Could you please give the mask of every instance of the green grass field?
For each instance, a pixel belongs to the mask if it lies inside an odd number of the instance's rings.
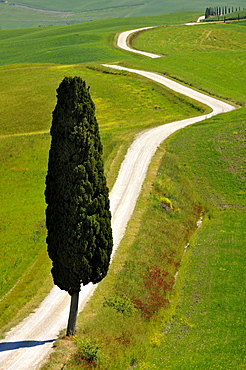
[[[121,162],[127,149],[135,134],[141,130],[191,115],[202,113],[202,108],[198,105],[190,110],[190,105],[178,95],[157,87],[153,84],[119,73],[104,73],[105,69],[99,66],[91,65],[87,67],[80,65],[23,64],[0,67],[1,81],[1,127],[0,131],[1,159],[1,210],[2,252],[3,256],[0,269],[2,278],[1,285],[1,322],[2,332],[11,324],[11,320],[38,290],[37,286],[42,286],[47,279],[50,268],[50,262],[44,253],[46,249],[45,240],[44,190],[48,151],[50,142],[49,131],[53,111],[56,101],[56,89],[64,75],[81,75],[91,87],[91,93],[97,109],[97,118],[99,123],[104,150],[105,169],[110,187],[112,186]],[[22,278],[23,271],[27,271],[37,259],[41,264],[40,255],[47,261],[39,266],[43,275],[40,282],[36,281],[35,289],[28,293],[29,285]],[[12,303],[13,297],[20,301],[14,307]],[[22,289],[24,293],[19,297],[17,293]],[[35,269],[31,269],[32,277],[35,273]],[[50,290],[50,282],[45,291]],[[8,291],[14,286],[15,287],[8,295]]]
[[[79,319],[77,353],[69,359],[61,354],[66,350],[68,354],[76,351],[71,341],[60,340],[56,354],[44,369],[52,369],[59,366],[69,369],[85,368],[89,365],[81,359],[92,353],[102,369],[126,369],[132,366],[141,369],[243,369],[245,349],[243,335],[244,308],[242,304],[245,277],[243,269],[245,256],[244,250],[245,230],[245,107],[192,126],[172,136],[157,154],[149,173],[143,192],[118,253],[108,275]],[[159,53],[164,51],[165,57],[150,62],[141,57],[131,62],[131,66],[154,70],[173,76],[183,82],[234,102],[238,105],[245,106],[245,75],[244,22],[239,24],[222,25],[210,25],[206,28],[170,27],[145,32],[132,41],[133,46]],[[179,272],[173,293],[166,291],[164,295],[161,287],[174,278],[177,268]],[[202,208],[204,213],[203,226],[194,234],[194,222]],[[162,198],[167,198],[173,206],[174,212],[165,212],[160,206]],[[177,60],[183,60],[175,72],[172,63]],[[157,305],[159,309],[151,318],[146,317]],[[183,255],[184,247],[188,239],[190,246]],[[150,280],[155,288],[154,292],[148,289]],[[218,60],[224,62],[218,69]],[[169,299],[169,305],[160,298]],[[130,62],[125,60],[124,65],[130,66]],[[199,37],[203,44],[199,49]],[[105,300],[111,304],[105,306]],[[131,311],[134,302],[135,311]],[[126,311],[118,312],[123,307]],[[202,64],[203,56],[206,63]],[[119,296],[124,298],[119,302]]]
[[[245,344],[244,340],[245,312],[243,297],[245,289],[245,254],[244,250],[245,230],[245,108],[240,110],[202,122],[173,135],[159,150],[151,167],[142,193],[124,239],[112,265],[110,271],[79,318],[78,329],[77,353],[68,359],[67,354],[74,353],[73,342],[62,338],[58,343],[58,349],[43,370],[54,369],[58,366],[71,370],[88,367],[88,363],[82,360],[83,356],[94,354],[94,365],[99,363],[100,369],[127,369],[133,366],[140,369],[245,369]],[[162,197],[167,197],[173,205],[174,212],[164,211],[160,206]],[[195,223],[202,208],[204,212],[203,225],[194,235]],[[166,282],[170,284],[178,269],[179,273],[173,292],[166,288],[165,296],[163,290]],[[189,239],[189,246],[184,254],[184,247]],[[169,304],[160,298],[169,298]],[[157,305],[158,310],[152,317]],[[109,301],[110,307],[104,303]],[[152,282],[153,290],[149,289]]]
[[[77,350],[73,340],[60,340],[53,360],[45,368],[81,369],[79,354],[95,349],[95,337],[101,350],[96,352],[102,369],[124,369],[134,366],[139,369],[178,369],[184,363],[187,369],[228,368],[243,369],[242,319],[243,258],[245,207],[245,108],[241,108],[190,127],[176,134],[157,151],[136,209],[124,239],[107,276],[79,319],[78,328],[78,354],[69,360],[68,356]],[[197,88],[233,102],[239,106],[245,106],[245,23],[188,27],[166,27],[146,32],[131,41],[134,46],[166,55],[153,61],[113,48],[115,34],[121,30],[150,25],[167,25],[188,22],[195,12],[152,17],[92,22],[74,26],[1,31],[0,104],[1,121],[0,134],[2,217],[1,232],[3,255],[0,310],[2,333],[34,308],[51,287],[50,263],[46,254],[43,194],[49,144],[49,129],[55,101],[55,90],[65,74],[81,75],[91,87],[104,148],[105,167],[109,186],[114,182],[119,166],[129,144],[137,132],[175,119],[200,114],[203,107],[192,105],[183,98],[136,76],[106,70],[100,66],[101,62],[120,62],[124,65],[158,71]],[[204,213],[203,227],[194,235],[196,222],[202,209]],[[174,291],[172,290],[174,275],[180,270]],[[183,254],[184,246],[189,240],[190,248]],[[150,289],[150,282],[154,283],[155,291]],[[83,343],[85,336],[90,342]]]
[[[133,2],[130,0],[119,0],[115,2],[109,2],[105,0],[90,1],[86,0],[82,2],[77,0],[68,1],[54,0],[49,1],[19,0],[18,4],[12,3],[0,3],[0,29],[11,29],[32,27],[45,26],[68,25],[88,22],[92,20],[115,18],[144,17],[167,13],[185,11],[198,11],[200,15],[204,14],[208,3],[203,0],[198,2],[194,0],[189,0],[184,3],[177,0],[172,1],[168,0],[161,2],[158,0],[148,0],[144,2],[137,0]],[[229,5],[243,8],[245,4],[243,0],[232,0]],[[225,4],[221,0],[209,6],[224,6]]]
[[[62,26],[42,28],[30,28],[15,30],[2,30],[0,39],[1,55],[0,65],[6,65],[20,63],[44,63],[73,64],[93,62],[111,62],[118,61],[122,59],[131,59],[134,57],[130,54],[126,54],[113,46],[113,41],[118,33],[126,29],[130,29],[138,27],[172,24],[177,24],[197,19],[200,13],[194,12],[185,12],[183,13],[173,13],[169,15],[163,15],[152,17],[128,18],[105,20],[94,22],[90,22],[78,25],[67,27]]]
[[[245,254],[244,250],[245,232],[244,228],[245,214],[245,109],[231,114],[212,119],[206,123],[196,125],[173,136],[167,144],[171,155],[177,157],[188,176],[195,183],[204,202],[209,207],[202,227],[190,244],[181,271],[180,282],[183,286],[180,293],[179,303],[170,323],[167,327],[163,327],[162,336],[159,346],[152,347],[147,362],[159,369],[245,369],[245,343],[244,339],[245,317],[245,307],[243,301],[245,286]],[[183,145],[184,141],[189,150]],[[207,161],[209,155],[209,163]]]
[[[245,64],[246,46],[246,32],[245,21],[233,24],[203,24],[192,27],[188,26],[180,28],[180,26],[174,27],[164,27],[161,29],[155,29],[141,34],[132,40],[133,47],[139,48],[141,50],[147,50],[154,53],[160,53],[165,56],[148,63],[148,68],[158,71],[188,84],[198,89],[220,97],[232,101],[245,105],[245,92],[246,76],[244,72]]]

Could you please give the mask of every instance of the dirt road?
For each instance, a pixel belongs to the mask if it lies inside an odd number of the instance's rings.
[[[186,126],[205,119],[219,113],[227,112],[235,108],[230,105],[200,93],[154,73],[143,71],[123,68],[123,67],[111,65],[103,65],[109,68],[119,69],[134,73],[140,74],[166,86],[182,94],[187,95],[211,107],[212,113],[167,124],[146,131],[138,135],[129,149],[120,169],[118,177],[110,194],[110,200],[112,215],[112,223],[114,242],[114,254],[125,231],[125,228],[133,211],[146,174],[147,169],[152,157],[160,143],[172,133]],[[38,369],[45,360],[52,349],[52,344],[57,337],[60,330],[66,327],[69,308],[69,295],[55,286],[50,293],[37,310],[16,327],[12,329],[0,343],[0,369],[9,370],[23,370]],[[80,296],[80,311],[85,303],[92,295],[96,287],[91,284],[82,288]],[[126,43],[126,38],[132,31],[127,31],[124,35],[124,37],[120,36],[121,42]]]

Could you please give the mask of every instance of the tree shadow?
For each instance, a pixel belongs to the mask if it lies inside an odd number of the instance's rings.
[[[8,342],[4,342],[0,343],[0,352],[22,348],[35,347],[35,346],[44,345],[44,344],[53,342],[57,339],[50,339],[52,340],[40,341],[31,340],[29,341],[24,341]]]

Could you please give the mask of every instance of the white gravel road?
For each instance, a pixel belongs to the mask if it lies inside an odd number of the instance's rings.
[[[152,58],[158,58],[161,56],[159,55],[147,52],[141,51],[134,49],[130,48],[127,43],[127,40],[129,36],[133,33],[137,33],[135,32],[151,29],[155,27],[143,27],[145,28],[140,28],[132,30],[125,31],[119,34],[117,41],[117,46],[120,48],[134,53],[139,54]]]
[[[142,75],[168,87],[182,94],[187,95],[211,107],[212,113],[167,124],[146,131],[136,136],[135,140],[129,149],[121,166],[118,177],[110,194],[110,200],[112,215],[112,223],[114,242],[114,254],[120,241],[124,234],[126,226],[134,209],[149,164],[154,153],[161,142],[174,132],[186,126],[210,117],[216,114],[230,111],[235,108],[228,104],[200,93],[157,74],[151,72],[129,69],[115,65],[104,65],[105,67],[118,69]],[[66,327],[68,317],[70,298],[67,294],[55,286],[50,293],[37,310],[16,327],[12,329],[0,343],[0,369],[9,370],[22,370],[39,369],[41,365],[45,360],[52,349],[52,343],[57,337],[60,330]],[[83,287],[80,296],[80,310],[82,310],[84,305],[93,293],[96,286],[90,285]],[[126,44],[126,39],[134,30],[122,33],[119,37],[119,41],[118,46],[125,48]],[[139,52],[146,56],[150,56],[143,52]]]

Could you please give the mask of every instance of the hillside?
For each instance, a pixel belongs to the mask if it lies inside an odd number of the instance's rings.
[[[134,19],[123,19],[110,22],[103,20],[69,27],[37,28],[1,31],[3,36],[0,42],[1,53],[3,65],[0,69],[1,101],[0,153],[1,191],[2,198],[1,209],[1,239],[2,259],[0,265],[2,279],[0,293],[0,319],[2,331],[11,325],[11,318],[19,319],[24,313],[20,309],[28,303],[32,305],[32,298],[44,288],[47,293],[51,285],[50,272],[50,264],[47,256],[45,243],[44,188],[49,142],[49,131],[52,111],[55,105],[56,89],[64,75],[81,75],[91,87],[91,93],[97,109],[97,118],[100,124],[102,140],[104,147],[104,157],[109,186],[112,186],[121,162],[130,143],[137,132],[175,119],[179,119],[196,114],[200,107],[195,106],[191,109],[190,104],[178,96],[158,88],[153,84],[148,84],[131,76],[129,78],[116,72],[105,73],[97,62],[134,59],[132,55],[126,56],[124,52],[113,47],[112,43],[117,30],[133,27]],[[152,21],[165,23],[165,17],[161,16]],[[139,18],[139,25],[147,20]],[[132,111],[132,101],[136,106]],[[183,19],[189,19],[186,14]],[[46,278],[49,282],[44,283]]]
[[[187,22],[200,12],[175,13],[152,17],[122,18],[89,22],[71,26],[45,27],[0,31],[1,64],[0,71],[1,98],[0,102],[1,122],[0,144],[1,168],[1,223],[2,260],[0,268],[2,277],[0,306],[2,333],[34,309],[51,287],[50,268],[45,246],[44,183],[47,166],[51,113],[55,103],[55,90],[64,75],[80,75],[88,81],[97,110],[97,116],[101,131],[108,182],[111,188],[128,146],[138,132],[171,121],[203,113],[204,107],[145,80],[129,74],[110,72],[101,66],[102,61],[155,71],[233,103],[242,108],[190,127],[175,135],[160,148],[151,166],[143,192],[116,261],[97,294],[80,317],[78,335],[83,339],[84,333],[94,343],[99,340],[105,353],[106,368],[119,369],[137,365],[139,369],[154,369],[158,360],[158,369],[183,369],[184,362],[187,369],[224,368],[238,370],[243,368],[243,324],[244,316],[242,303],[244,278],[245,210],[245,48],[246,23],[195,26],[161,27],[139,35],[131,41],[134,47],[160,53],[164,56],[153,61],[115,48],[115,35],[121,30],[150,25],[168,25]],[[179,278],[175,291],[168,296],[171,303],[167,310],[161,308],[151,321],[142,314],[147,291],[137,289],[137,281],[148,284],[156,271],[168,272],[172,278],[178,270]],[[123,304],[127,305],[133,296],[141,300],[132,316],[122,315],[112,307],[104,305],[104,298],[111,303],[123,291],[125,299]],[[58,350],[76,350],[75,343],[64,340]],[[203,210],[203,227],[194,235],[196,221]],[[62,358],[60,368],[77,368],[67,364],[67,358]],[[188,252],[183,259],[184,245],[189,241]],[[173,211],[167,212],[163,204],[165,200]]]
[[[58,343],[58,350],[43,369],[55,369],[58,364],[68,369],[87,368],[86,356],[94,355],[93,367],[110,370],[131,368],[164,370],[203,369],[243,369],[245,349],[243,329],[245,321],[245,309],[242,303],[243,292],[245,288],[244,268],[245,254],[244,248],[245,240],[245,107],[191,126],[175,134],[162,145],[155,159],[162,155],[161,162],[151,169],[138,204],[108,278],[102,282],[100,289],[80,316],[78,333],[77,348],[61,338]],[[138,35],[131,41],[134,47],[161,54],[165,57],[153,60],[139,58],[131,61],[134,66],[158,71],[216,96],[222,95],[224,99],[232,100],[239,106],[245,106],[245,49],[245,22],[226,25],[210,25],[195,27],[161,27]],[[162,292],[163,286],[169,287],[170,280],[166,276],[174,276],[178,269],[178,277],[174,291],[163,296],[169,299],[170,306],[164,304]],[[194,235],[192,221],[202,211],[203,220],[202,226]],[[168,211],[161,207],[160,199],[165,199],[174,211]],[[69,360],[61,355],[62,351],[75,351]],[[159,307],[158,313],[149,318],[150,309],[155,309]],[[184,251],[185,241],[189,241]],[[133,301],[136,311],[131,307]],[[219,69],[221,73],[217,79]],[[237,76],[241,79],[240,85]]]
[[[120,17],[135,17],[150,16],[167,13],[183,11],[198,11],[203,15],[208,4],[208,2],[204,0],[198,2],[194,0],[185,1],[173,0],[165,0],[164,2],[159,0],[122,0],[114,1],[98,0],[92,2],[88,0],[81,1],[73,0],[68,2],[58,0],[44,1],[40,0],[36,1],[32,0],[19,0],[18,3],[12,3],[9,1],[4,1],[0,2],[0,29],[22,28],[42,26],[65,25],[87,22],[92,20],[113,18]],[[231,0],[228,5],[233,6],[245,6],[244,0]],[[220,6],[225,5],[223,1],[219,0],[213,5]]]

